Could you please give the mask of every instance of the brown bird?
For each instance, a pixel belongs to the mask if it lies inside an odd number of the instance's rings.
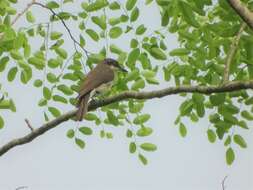
[[[82,121],[83,118],[87,112],[88,106],[88,102],[90,98],[91,97],[96,93],[101,93],[110,87],[114,78],[114,72],[117,70],[124,71],[122,72],[127,72],[116,60],[109,58],[105,59],[100,63],[97,66],[88,73],[86,78],[84,82],[81,85],[78,97],[77,96],[78,101],[76,106],[78,107],[77,115],[76,116],[78,121]]]

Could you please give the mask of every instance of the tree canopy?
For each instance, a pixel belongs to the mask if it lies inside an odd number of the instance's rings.
[[[77,1],[72,0],[50,1],[45,2],[33,0],[22,10],[15,9],[17,0],[1,0],[0,5],[0,73],[8,79],[8,84],[1,82],[1,89],[0,110],[5,111],[10,110],[19,114],[14,101],[4,89],[4,85],[9,85],[15,81],[22,85],[31,84],[41,92],[41,98],[37,105],[41,108],[45,123],[34,129],[26,119],[27,125],[32,131],[25,136],[11,141],[0,148],[0,156],[16,146],[27,143],[73,117],[77,109],[65,113],[61,111],[65,105],[76,105],[76,96],[79,89],[80,82],[85,79],[86,73],[102,60],[109,56],[116,58],[118,62],[128,69],[129,73],[119,73],[111,90],[102,97],[92,100],[89,105],[90,112],[85,116],[85,120],[79,127],[75,126],[67,131],[67,137],[71,139],[81,148],[85,148],[85,140],[76,134],[93,135],[93,129],[87,126],[85,122],[90,121],[97,125],[105,124],[123,128],[127,122],[131,127],[126,128],[126,138],[129,138],[129,152],[139,157],[140,161],[144,164],[148,162],[144,151],[155,151],[158,147],[152,142],[146,142],[145,137],[153,134],[153,127],[145,124],[153,117],[149,114],[142,111],[146,101],[153,98],[160,98],[174,94],[180,95],[184,99],[178,109],[179,114],[175,120],[180,136],[184,137],[188,134],[187,121],[196,122],[205,117],[209,118],[209,122],[206,132],[208,140],[213,143],[220,139],[226,148],[226,164],[232,164],[235,158],[234,147],[246,148],[247,144],[240,134],[240,130],[248,130],[253,119],[253,100],[252,93],[249,89],[253,89],[253,19],[252,14],[253,2],[249,0],[153,0],[139,1],[135,0],[117,1],[109,0]],[[157,6],[160,12],[159,28],[154,29],[139,21],[143,11],[139,8],[139,3],[149,6]],[[169,35],[176,35],[178,42],[178,47],[172,50],[168,48],[168,41]],[[47,18],[42,21],[33,14],[33,7],[47,14]],[[105,129],[101,129],[100,134],[101,138],[113,139],[113,134]],[[87,44],[101,44],[101,50],[87,49]],[[15,23],[22,18],[27,19],[23,27],[15,28]],[[127,35],[128,50],[120,47],[117,42],[125,40]],[[66,45],[73,44],[73,52],[67,52]],[[0,130],[4,127],[4,119],[0,114]],[[159,89],[160,83],[166,83],[169,88]],[[151,90],[154,86],[160,90]],[[99,112],[94,110],[101,108]]]

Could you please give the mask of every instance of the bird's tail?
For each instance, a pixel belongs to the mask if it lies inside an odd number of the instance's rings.
[[[90,95],[89,93],[79,99],[78,102],[77,106],[78,108],[77,115],[76,113],[77,121],[82,121],[85,114],[87,113],[88,109],[88,103]]]

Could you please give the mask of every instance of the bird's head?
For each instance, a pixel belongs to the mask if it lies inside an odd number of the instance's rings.
[[[114,70],[119,70],[123,72],[127,72],[127,70],[122,67],[118,62],[118,61],[115,60],[111,58],[106,58],[103,62],[103,63],[108,65]]]

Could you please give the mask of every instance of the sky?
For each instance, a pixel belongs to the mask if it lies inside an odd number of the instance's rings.
[[[86,138],[86,147],[83,151],[77,147],[72,140],[66,138],[66,131],[76,125],[74,122],[67,122],[50,131],[28,144],[14,148],[0,158],[0,190],[14,190],[18,187],[24,186],[29,190],[81,190],[85,189],[90,190],[151,190],[155,189],[164,190],[215,190],[222,189],[221,184],[224,177],[228,176],[226,183],[226,190],[253,190],[253,166],[252,162],[253,156],[253,144],[252,131],[239,131],[247,142],[248,148],[243,150],[234,146],[236,153],[236,159],[233,165],[229,167],[225,162],[225,149],[222,142],[209,143],[206,136],[206,131],[209,124],[206,118],[197,123],[186,123],[188,130],[187,138],[180,137],[178,130],[174,125],[174,121],[178,113],[178,108],[182,99],[175,95],[159,99],[148,100],[143,111],[152,115],[151,120],[146,124],[154,129],[154,134],[144,140],[140,140],[154,143],[159,147],[156,152],[145,154],[149,161],[148,166],[143,166],[138,160],[137,155],[131,155],[128,151],[129,140],[125,136],[127,125],[120,128],[104,126],[108,131],[112,131],[115,136],[112,140],[100,139],[98,131],[103,126],[93,127],[95,134]],[[6,75],[1,75],[0,80],[4,87],[15,101],[17,108],[17,113],[3,112],[6,124],[4,129],[0,131],[0,146],[12,139],[17,138],[30,132],[23,119],[28,118],[34,127],[40,126],[43,122],[42,110],[36,106],[42,92],[33,88],[31,84],[26,86],[18,84],[20,82],[6,83]],[[156,6],[144,7],[142,1],[138,1],[141,11],[140,23],[144,23],[154,28],[159,26],[160,18],[159,11]],[[38,21],[45,19],[46,11],[38,8],[33,8]],[[167,42],[170,48],[175,48],[177,44],[175,36],[169,36]],[[161,85],[148,87],[149,90],[163,88],[169,84],[163,82]],[[129,39],[117,40],[117,45],[125,47]],[[19,11],[27,4],[29,0],[24,0],[18,5]],[[66,48],[72,51],[71,41],[67,40]],[[63,113],[74,108],[69,106],[62,109]],[[22,18],[15,27],[21,26],[25,24]],[[88,49],[96,50],[96,46],[88,45]],[[91,125],[84,122],[84,125]]]

